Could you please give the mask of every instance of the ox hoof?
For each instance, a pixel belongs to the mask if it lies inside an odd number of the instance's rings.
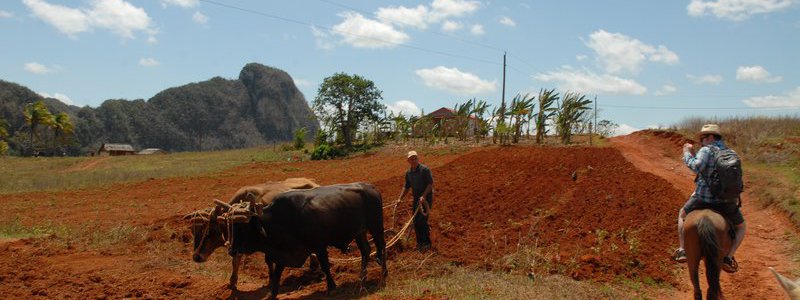
[[[237,284],[230,284],[229,283],[228,288],[233,291],[237,291]]]

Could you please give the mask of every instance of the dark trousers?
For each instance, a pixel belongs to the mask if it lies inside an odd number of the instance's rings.
[[[430,247],[432,244],[430,237],[430,231],[428,221],[428,216],[423,215],[421,211],[416,215],[414,221],[414,225],[417,244],[417,248],[424,247]],[[413,211],[416,211],[417,207],[420,204],[417,196],[413,202]],[[426,199],[428,207],[432,208],[432,199]],[[430,213],[429,211],[425,213]]]

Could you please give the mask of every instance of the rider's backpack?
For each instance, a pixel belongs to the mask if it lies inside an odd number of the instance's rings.
[[[741,161],[736,152],[730,149],[721,149],[713,147],[714,158],[716,163],[716,168],[710,174],[706,180],[709,186],[711,194],[716,197],[719,201],[726,202],[733,202],[738,200],[740,195],[743,190],[742,170]]]

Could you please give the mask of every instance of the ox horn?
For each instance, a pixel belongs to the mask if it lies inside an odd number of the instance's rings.
[[[194,217],[196,213],[194,212],[187,214],[184,216],[183,215],[183,220],[189,220]]]
[[[224,208],[230,209],[232,208],[230,204],[224,202],[218,199],[213,199],[213,202],[219,206],[226,207]]]

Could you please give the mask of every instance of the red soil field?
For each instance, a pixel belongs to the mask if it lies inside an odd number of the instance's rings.
[[[435,254],[421,254],[409,249],[394,248],[389,251],[390,279],[436,276],[419,267],[411,271],[400,266],[416,265],[425,260],[501,271],[563,274],[578,279],[606,282],[621,278],[648,279],[685,289],[685,276],[675,277],[676,265],[669,260],[670,251],[676,246],[675,215],[689,194],[672,181],[690,179],[646,172],[639,168],[654,168],[659,159],[679,164],[673,156],[685,139],[646,131],[625,137],[613,147],[500,147],[478,148],[460,153],[421,153],[422,162],[432,168],[435,184],[435,194],[431,222]],[[309,177],[321,184],[367,181],[376,184],[388,205],[398,197],[406,164],[401,149],[344,160],[251,164],[218,174],[191,178],[154,179],[145,182],[63,192],[13,194],[0,197],[3,215],[16,217],[24,225],[55,224],[75,231],[104,232],[124,226],[146,229],[144,238],[105,247],[89,247],[90,237],[71,242],[51,237],[0,242],[0,296],[19,299],[37,298],[78,299],[137,298],[260,299],[267,295],[267,271],[260,254],[247,258],[242,272],[258,279],[240,283],[241,292],[228,291],[225,280],[192,262],[189,225],[180,219],[188,212],[210,206],[212,198],[226,199],[241,186],[294,177]],[[324,298],[325,288],[318,275],[295,268],[283,276],[280,298]],[[335,263],[332,270],[341,291],[357,291],[357,264]],[[532,267],[511,265],[508,258],[527,246],[536,248],[543,263]],[[387,228],[399,226],[409,218],[410,197],[402,202],[393,225],[391,208],[384,211]],[[377,266],[371,263],[369,277],[372,285],[380,275]],[[357,250],[345,255],[331,249],[333,258],[357,256]],[[339,292],[335,298],[349,298],[352,294]],[[222,248],[212,256],[227,257]],[[407,239],[399,244],[414,245]]]

